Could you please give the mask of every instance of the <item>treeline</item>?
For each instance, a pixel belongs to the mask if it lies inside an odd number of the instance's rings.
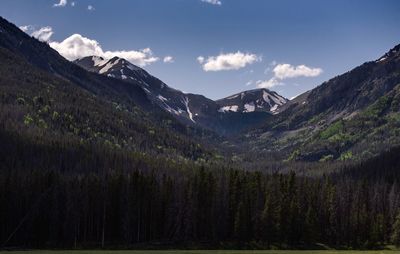
[[[320,244],[341,248],[376,248],[392,242],[398,243],[400,236],[400,218],[395,219],[400,210],[400,187],[396,178],[388,178],[356,177],[350,172],[371,172],[376,164],[364,164],[344,170],[333,177],[301,177],[294,174],[268,174],[231,169],[221,165],[182,165],[181,170],[177,164],[174,170],[161,170],[170,166],[166,160],[164,167],[150,161],[146,164],[136,163],[126,168],[122,167],[128,160],[122,158],[106,160],[108,169],[100,171],[88,170],[94,169],[104,160],[100,157],[92,157],[97,159],[99,164],[95,164],[95,159],[86,161],[87,172],[61,172],[56,170],[36,169],[34,165],[25,164],[26,170],[1,169],[0,174],[0,239],[4,246],[12,246],[40,248],[126,247],[143,246],[177,246],[188,245],[239,248],[307,248]],[[398,158],[391,156],[384,156],[380,158],[394,160],[387,165],[396,165]],[[105,153],[103,158],[119,156]]]

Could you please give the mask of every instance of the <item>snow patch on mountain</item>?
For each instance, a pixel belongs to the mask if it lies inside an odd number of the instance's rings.
[[[271,98],[274,102],[275,103],[281,106],[282,105],[286,103],[286,100],[280,96],[278,95],[276,96],[271,96]]]
[[[381,62],[387,59],[387,57],[383,56],[385,57],[382,57],[375,62],[378,62],[376,63]]]
[[[164,97],[160,94],[160,95],[157,96],[157,98],[164,102],[168,101],[168,99]]]
[[[231,111],[233,112],[237,112],[239,108],[239,106],[235,105],[230,105],[232,106],[227,106],[221,107],[218,111],[218,112],[223,113]]]
[[[270,111],[274,113],[278,113],[276,112],[278,108],[278,104],[275,104],[274,106],[270,108]]]
[[[233,99],[238,97],[240,95],[235,95],[231,96],[226,98],[227,99]]]
[[[99,73],[102,74],[110,70],[116,63],[114,62],[109,61],[103,68],[99,70]]]
[[[254,112],[255,110],[255,106],[254,102],[251,102],[244,105],[244,112]]]
[[[264,101],[268,103],[270,106],[271,104],[270,103],[270,99],[269,98],[270,94],[265,91],[263,91],[263,97]]]
[[[288,102],[288,100],[276,93],[267,89],[255,89],[253,90],[245,91],[222,99],[217,101],[220,105],[219,110],[221,112],[231,111],[230,105],[237,105],[237,111],[243,113],[260,112],[279,113],[279,107],[283,105]]]
[[[92,59],[92,61],[95,63],[92,65],[97,66],[101,66],[105,65],[108,61],[108,59],[104,59],[103,57],[95,56],[93,56]]]
[[[186,107],[186,110],[189,116],[190,120],[194,122],[195,124],[195,120],[193,119],[193,115],[191,111],[190,112],[189,103],[189,99],[188,97],[184,97],[183,101]]]

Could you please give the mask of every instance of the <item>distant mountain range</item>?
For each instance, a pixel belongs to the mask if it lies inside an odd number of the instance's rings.
[[[186,93],[170,87],[157,78],[151,75],[143,69],[121,58],[115,57],[111,59],[107,59],[97,56],[88,56],[74,61],[74,63],[89,71],[101,74],[111,78],[115,78],[127,82],[141,86],[150,100],[161,108],[186,124],[199,125],[199,126],[209,128],[222,134],[227,134],[236,132],[239,130],[250,127],[265,120],[271,114],[277,114],[282,106],[289,101],[275,92],[265,89],[261,89],[246,91],[215,101],[207,98],[201,95]],[[247,115],[242,113],[253,113],[257,112],[259,113]]]

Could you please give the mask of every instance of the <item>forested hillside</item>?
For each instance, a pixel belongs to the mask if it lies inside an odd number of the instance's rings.
[[[2,206],[0,217],[0,240],[7,246],[21,246],[31,248],[135,247],[160,248],[183,247],[242,248],[309,248],[321,244],[338,248],[377,248],[399,240],[400,210],[399,161],[397,148],[365,163],[345,168],[331,176],[317,177],[297,176],[293,173],[285,174],[264,174],[260,172],[243,171],[220,163],[197,165],[191,162],[178,164],[168,160],[153,160],[149,157],[98,148],[85,149],[69,145],[65,147],[32,146],[13,137],[2,134],[3,145],[0,175],[0,202]],[[46,158],[46,162],[38,161],[38,158]]]
[[[388,148],[399,145],[400,121],[400,45],[397,45],[376,61],[367,62],[350,71],[326,81],[319,86],[301,95],[284,105],[280,114],[266,122],[263,127],[253,129],[246,134],[238,137],[240,141],[248,144],[253,153],[275,153],[281,160],[294,161],[332,161],[363,160],[377,155]]]
[[[64,140],[74,140],[83,144],[100,145],[106,145],[113,149],[119,149],[181,157],[187,159],[206,159],[210,156],[210,152],[214,148],[205,149],[206,140],[200,144],[199,139],[210,137],[217,138],[217,136],[208,131],[186,126],[178,122],[172,117],[161,111],[148,100],[145,93],[139,86],[88,72],[64,59],[46,44],[28,36],[7,21],[1,19],[2,31],[0,38],[0,94],[1,100],[0,117],[3,130],[27,135],[40,142],[64,142]],[[46,60],[48,64],[43,66]]]

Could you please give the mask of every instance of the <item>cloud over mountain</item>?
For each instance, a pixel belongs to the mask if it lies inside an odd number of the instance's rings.
[[[274,75],[271,79],[263,81],[261,81],[261,80],[257,82],[257,87],[260,88],[267,88],[269,89],[279,85],[284,85],[283,80],[291,78],[302,77],[315,77],[320,75],[323,71],[321,68],[314,68],[303,65],[294,66],[290,64],[278,64],[274,67],[272,71]]]
[[[198,57],[197,60],[202,66],[203,70],[207,72],[210,71],[236,70],[243,68],[258,61],[261,61],[261,57],[254,54],[248,53],[243,53],[238,51],[235,53],[221,54],[217,56],[211,56],[206,59],[205,57],[201,56]]]
[[[59,52],[62,56],[71,61],[80,58],[93,55],[100,56],[111,59],[112,57],[117,56],[126,59],[134,64],[142,67],[150,64],[159,61],[159,58],[155,56],[150,48],[148,48],[137,50],[127,50],[107,51],[103,50],[102,46],[96,40],[85,37],[79,34],[74,34],[59,42],[55,41],[51,41],[51,37],[54,33],[52,27],[48,26],[37,29],[30,25],[18,27],[23,31],[36,38],[42,41],[48,42],[51,47]],[[169,63],[173,62],[172,56],[168,56],[164,58],[164,63]]]
[[[289,64],[279,64],[275,66],[273,70],[275,77],[282,79],[292,78],[299,77],[315,77],[321,74],[323,69],[319,68],[313,68],[303,65],[293,66]]]
[[[45,42],[49,41],[54,32],[53,33],[52,27],[49,26],[43,27],[39,29],[35,29],[35,27],[31,25],[26,25],[24,26],[20,26],[19,28],[26,33],[27,33],[32,36],[41,41],[45,41]]]
[[[56,50],[62,55],[69,60],[73,60],[87,56],[94,55],[98,56],[102,56],[106,58],[111,58],[115,56],[127,59],[129,61],[135,64],[143,67],[159,60],[159,58],[154,56],[152,50],[149,48],[138,50],[132,50],[110,51],[104,51],[100,44],[96,40],[87,38],[79,34],[74,34],[60,42],[50,42],[50,46]]]

